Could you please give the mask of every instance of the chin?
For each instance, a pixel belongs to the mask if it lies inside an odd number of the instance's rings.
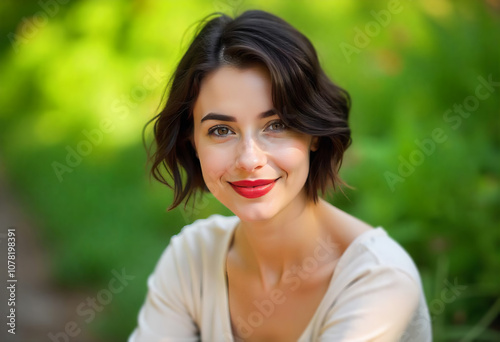
[[[247,206],[238,208],[231,211],[243,221],[250,222],[266,221],[273,218],[276,214],[275,210],[267,203],[262,203],[261,205],[251,204]]]

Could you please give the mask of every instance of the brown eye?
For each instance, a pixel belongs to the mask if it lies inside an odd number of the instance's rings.
[[[228,135],[231,131],[228,127],[224,126],[215,126],[211,128],[208,133],[211,136],[220,137],[224,137]]]
[[[271,129],[271,131],[279,132],[280,131],[286,130],[287,127],[282,123],[284,122],[278,121],[273,121],[268,127],[272,128]]]
[[[214,130],[220,134],[217,135],[226,135],[228,133],[228,129],[225,127],[221,127]]]

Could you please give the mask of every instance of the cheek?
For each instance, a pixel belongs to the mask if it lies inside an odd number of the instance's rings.
[[[201,148],[198,152],[201,167],[204,180],[208,188],[213,192],[217,187],[218,183],[228,168],[228,159],[225,155],[220,153],[220,151],[212,151],[206,148]]]
[[[296,171],[299,169],[303,169],[308,170],[309,164],[309,150],[307,145],[300,141],[296,141],[286,145],[287,146],[280,146],[278,150],[273,151],[273,155],[274,159],[280,168],[288,172]]]

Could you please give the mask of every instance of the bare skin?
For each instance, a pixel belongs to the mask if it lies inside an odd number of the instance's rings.
[[[248,246],[248,241],[242,240],[242,227],[237,227],[233,241],[228,253],[227,262],[227,268],[229,303],[233,334],[236,341],[297,341],[304,331],[315,313],[327,290],[338,261],[344,251],[357,236],[374,228],[337,208],[321,199],[314,208],[319,226],[315,229],[310,226],[308,232],[315,231],[320,234],[310,234],[309,238],[323,236],[323,242],[328,238],[335,244],[336,248],[321,254],[321,261],[316,258],[317,268],[303,263],[307,255],[314,258],[320,247],[317,241],[309,246],[309,253],[303,247],[303,260],[296,259],[295,263],[289,264],[288,273],[284,272],[277,273],[269,270],[268,266],[262,258],[259,265],[255,260],[256,256]],[[267,303],[262,312],[258,310],[256,302],[261,305]],[[261,321],[255,312],[266,313]],[[246,323],[250,330],[243,328],[242,320]],[[281,252],[286,253],[283,248],[276,248]],[[293,277],[296,281],[292,282],[288,281]],[[297,268],[302,265],[302,272]],[[296,271],[292,277],[292,270]],[[268,271],[263,275],[264,270]]]
[[[227,257],[227,269],[229,304],[233,335],[248,341],[296,341],[300,336],[310,321],[327,290],[338,260],[349,244],[358,236],[372,227],[338,209],[321,199],[315,204],[306,196],[305,185],[309,172],[309,155],[318,149],[318,138],[284,127],[273,105],[269,72],[262,65],[241,69],[224,66],[205,77],[193,109],[194,131],[190,140],[198,156],[205,183],[212,194],[224,205],[240,218],[240,223],[236,229]],[[271,191],[257,198],[245,198],[233,189],[231,182],[256,179],[275,180],[275,184]],[[271,312],[259,322],[254,323],[251,333],[240,327],[256,309],[255,301],[260,303],[271,298],[277,303]],[[334,247],[320,249],[326,244]]]

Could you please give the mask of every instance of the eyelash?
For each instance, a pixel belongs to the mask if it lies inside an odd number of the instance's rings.
[[[227,126],[223,125],[217,125],[209,129],[208,134],[209,136],[213,136],[217,138],[223,138],[228,136],[226,135],[218,135],[214,133],[217,129],[225,128],[229,131],[231,131]],[[276,121],[272,121],[267,127],[269,127],[275,124],[281,124],[282,126],[282,128],[278,131],[284,131],[288,129],[288,127],[280,120],[274,120]]]

